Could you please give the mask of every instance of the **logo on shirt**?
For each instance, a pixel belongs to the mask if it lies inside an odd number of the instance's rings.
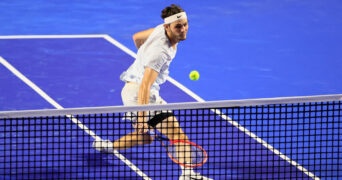
[[[179,15],[179,16],[176,17],[178,18],[183,17],[181,16],[183,15]]]

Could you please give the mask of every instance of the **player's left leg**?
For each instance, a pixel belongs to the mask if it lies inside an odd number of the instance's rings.
[[[150,135],[146,134],[140,134],[135,131],[133,132],[128,134],[112,142],[108,140],[101,140],[103,139],[95,140],[93,143],[93,147],[97,150],[103,152],[111,153],[115,150],[123,150],[134,147],[135,146],[149,144],[153,141],[153,139]]]
[[[138,145],[143,145],[152,143],[153,139],[150,135],[146,134],[140,134],[136,131],[133,132],[128,134],[118,139],[113,142],[113,146],[115,150],[122,150],[126,149],[131,148]]]

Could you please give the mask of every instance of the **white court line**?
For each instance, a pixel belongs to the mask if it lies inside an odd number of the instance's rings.
[[[11,72],[37,93],[44,99],[57,109],[64,109],[63,107],[54,100],[46,93],[29,79],[14,67],[3,58],[0,55],[0,64],[2,64]],[[150,178],[145,174],[136,166],[130,161],[117,151],[114,151],[114,154],[122,161],[134,171],[146,180],[150,180],[152,178]],[[95,139],[101,139],[100,137],[96,135],[96,134],[80,121],[76,118],[70,115],[66,116],[75,124],[84,131]]]
[[[278,156],[297,168],[297,169],[301,171],[313,179],[317,180],[321,179],[318,177],[313,173],[309,171],[298,163],[279,151],[271,145],[258,136],[242,126],[237,122],[231,119],[231,118],[227,116],[223,116],[221,117],[231,124],[236,127],[241,131],[263,145],[265,147]],[[22,36],[0,36],[0,39],[12,39],[23,38],[27,39],[32,38],[84,38],[95,38],[93,37],[103,38],[133,57],[134,58],[136,57],[136,53],[135,53],[108,35],[30,35],[28,36],[24,35]],[[189,89],[174,79],[170,77],[169,76],[168,81],[176,86],[199,102],[205,102],[205,100],[200,97]],[[219,110],[213,109],[211,110],[213,111],[220,114]]]
[[[80,38],[104,38],[105,34],[86,34],[84,35],[10,35],[0,36],[0,39],[59,39],[64,38],[62,39],[69,38],[73,38],[71,39]]]

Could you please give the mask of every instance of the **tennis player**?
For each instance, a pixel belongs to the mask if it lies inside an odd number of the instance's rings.
[[[169,74],[169,67],[176,54],[178,43],[186,39],[188,30],[188,22],[186,13],[180,6],[172,4],[162,10],[161,16],[165,22],[153,28],[138,32],[132,36],[135,44],[138,49],[137,56],[134,62],[126,71],[121,74],[120,79],[125,82],[124,86],[121,93],[123,104],[127,106],[135,105],[156,104],[167,104],[159,95],[160,85],[165,82]],[[106,140],[94,141],[93,147],[100,151],[113,152],[113,150],[121,150],[133,147],[139,145],[149,144],[155,139],[147,133],[150,127],[155,128],[170,139],[177,140],[188,140],[187,136],[180,127],[179,123],[172,113],[168,112],[160,112],[153,115],[154,119],[147,119],[142,116],[146,116],[145,112],[138,112],[133,115],[140,118],[133,118],[132,120],[135,131],[124,136],[113,142]],[[194,179],[210,179],[193,171],[193,168],[186,168],[181,166],[182,172],[179,180]]]

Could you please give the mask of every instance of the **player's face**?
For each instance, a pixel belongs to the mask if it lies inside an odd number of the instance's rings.
[[[170,38],[177,42],[185,40],[187,36],[188,28],[188,23],[187,19],[181,19],[177,21],[170,24],[169,27]]]

